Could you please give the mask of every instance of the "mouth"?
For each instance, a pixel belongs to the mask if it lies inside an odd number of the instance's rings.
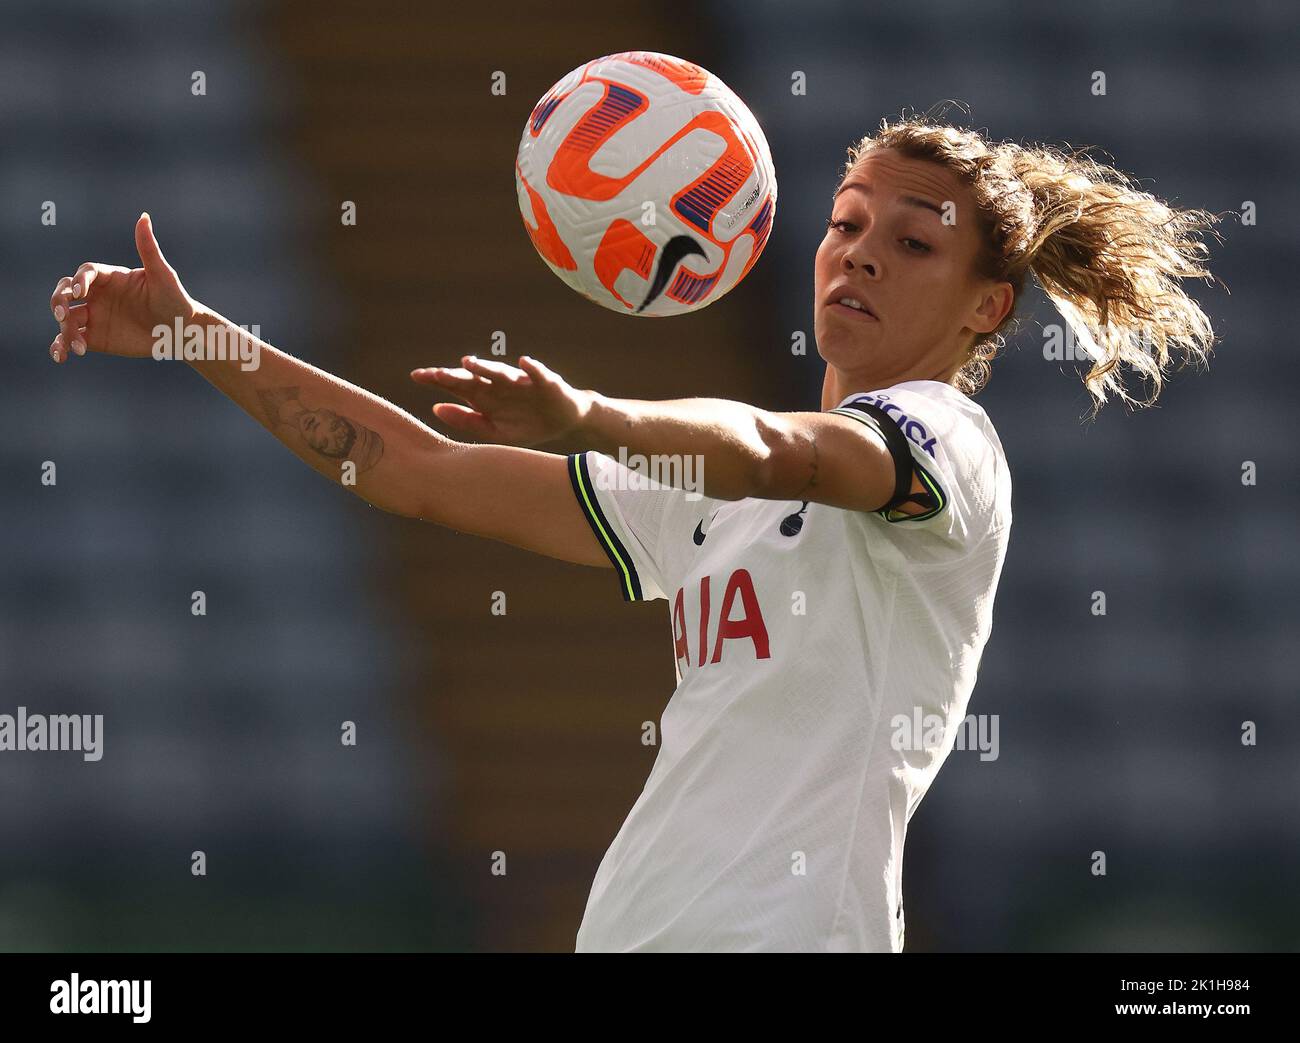
[[[863,323],[875,323],[879,321],[875,315],[867,310],[857,308],[837,302],[827,304],[827,309],[834,313],[842,315],[848,320]]]
[[[831,312],[842,315],[849,320],[860,322],[878,322],[879,319],[868,303],[862,296],[849,292],[836,291],[831,294],[826,303],[825,307]]]

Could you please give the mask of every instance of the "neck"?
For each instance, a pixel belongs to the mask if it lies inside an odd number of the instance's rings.
[[[823,411],[834,408],[846,397],[855,393],[872,391],[909,381],[920,380],[931,380],[950,384],[960,369],[959,365],[943,371],[925,369],[918,367],[900,373],[890,374],[862,370],[847,371],[828,365],[825,371],[821,396],[821,407]]]

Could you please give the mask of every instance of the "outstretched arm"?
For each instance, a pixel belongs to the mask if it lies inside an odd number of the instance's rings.
[[[422,368],[411,373],[416,382],[437,386],[460,397],[467,405],[440,402],[433,411],[445,423],[479,437],[518,444],[534,444],[572,432],[599,451],[699,457],[705,494],[728,501],[748,497],[817,502],[852,510],[873,511],[885,505],[895,493],[896,470],[887,444],[878,432],[848,417],[829,412],[770,412],[736,401],[706,398],[660,401],[616,399],[571,387],[557,374],[532,358],[521,357],[519,368],[466,355],[460,368]],[[905,504],[903,510],[915,514],[923,508]],[[925,489],[917,476],[913,491]]]
[[[60,365],[88,351],[142,358],[152,357],[159,327],[202,333],[205,343],[225,343],[225,359],[203,359],[188,363],[316,471],[385,511],[420,518],[576,563],[611,567],[574,499],[564,456],[500,445],[472,445],[448,439],[382,398],[293,357],[242,330],[191,298],[161,253],[146,214],[136,226],[136,244],[144,266],[135,270],[89,262],[58,282],[49,304],[60,329],[50,353]]]

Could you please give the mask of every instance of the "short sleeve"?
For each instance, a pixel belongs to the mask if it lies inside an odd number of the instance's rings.
[[[936,392],[900,385],[885,390],[859,395],[832,411],[851,414],[855,404],[866,403],[880,407],[898,426],[907,439],[916,474],[931,495],[932,507],[924,513],[910,514],[901,511],[875,512],[882,522],[899,530],[925,531],[950,544],[964,547],[972,544],[995,527],[995,492],[997,476],[997,453],[979,417],[951,400],[946,391]]]
[[[568,470],[575,497],[597,539],[613,566],[625,601],[648,601],[668,598],[665,591],[676,588],[672,557],[665,552],[664,532],[672,526],[685,524],[688,543],[690,531],[688,517],[699,512],[702,494],[655,481],[604,453],[587,451],[568,456]]]

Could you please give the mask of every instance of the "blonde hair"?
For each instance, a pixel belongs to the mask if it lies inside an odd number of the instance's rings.
[[[1127,403],[1149,407],[1160,394],[1167,371],[1180,364],[1207,364],[1215,339],[1210,320],[1179,282],[1194,277],[1215,281],[1203,263],[1209,251],[1199,236],[1219,219],[1206,211],[1176,208],[1143,191],[1128,176],[1080,151],[989,141],[978,132],[934,122],[932,117],[918,115],[881,123],[880,130],[850,147],[844,177],[873,149],[889,148],[906,157],[940,163],[971,189],[977,203],[984,247],[977,262],[980,275],[1012,284],[1016,302],[997,329],[977,337],[955,381],[959,389],[971,395],[988,383],[991,362],[1006,342],[1002,331],[1014,321],[1027,274],[1032,273],[1093,360],[1082,380],[1093,399],[1093,415],[1112,393]],[[1149,394],[1139,399],[1129,394],[1122,365],[1149,383]]]

